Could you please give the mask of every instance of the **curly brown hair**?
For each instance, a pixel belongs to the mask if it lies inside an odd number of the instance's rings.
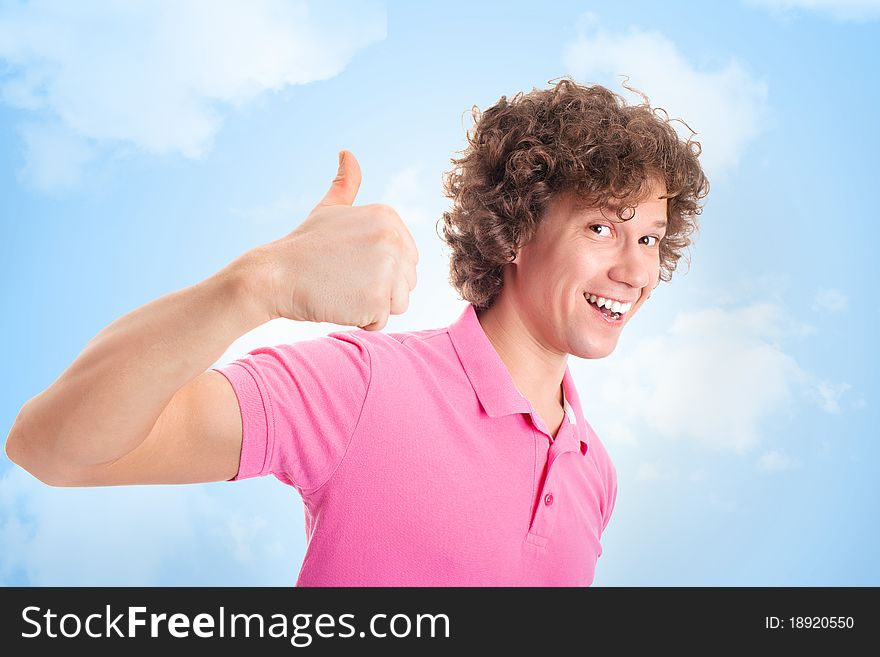
[[[600,85],[582,86],[565,76],[549,89],[516,94],[509,102],[505,96],[482,114],[475,105],[471,110],[475,125],[461,158],[452,158],[454,168],[443,175],[444,194],[455,201],[451,210],[443,213],[443,240],[451,249],[449,281],[464,299],[481,309],[491,307],[503,286],[503,269],[534,234],[550,201],[559,194],[574,194],[577,208],[609,208],[621,222],[632,217],[632,208],[646,198],[652,176],[665,181],[668,210],[667,231],[660,243],[660,280],[669,281],[684,250],[689,247],[702,207],[698,202],[708,194],[709,184],[698,161],[701,150],[699,142],[679,139],[665,110],[651,108],[647,96],[623,83],[624,87],[642,96],[644,104],[630,105],[619,95]]]

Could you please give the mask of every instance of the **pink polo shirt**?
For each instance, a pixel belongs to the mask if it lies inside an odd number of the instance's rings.
[[[270,475],[298,490],[304,502],[307,546],[297,586],[590,586],[597,561],[602,552],[600,538],[611,517],[617,494],[616,471],[602,443],[584,418],[569,368],[562,379],[567,412],[555,440],[528,400],[522,396],[479,323],[473,304],[450,327],[402,333],[347,330],[316,339],[251,350],[246,356],[217,369],[230,380],[239,402],[243,421],[243,441],[239,471],[234,480]]]

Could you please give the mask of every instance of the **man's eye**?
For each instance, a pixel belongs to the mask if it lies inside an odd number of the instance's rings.
[[[641,239],[652,239],[656,241],[652,244],[648,244],[648,246],[656,246],[659,242],[661,238],[660,238],[656,236],[645,236]]]
[[[610,227],[606,225],[602,224],[597,224],[595,225],[591,225],[589,228],[592,230],[596,228],[604,228],[609,230],[610,232]]]

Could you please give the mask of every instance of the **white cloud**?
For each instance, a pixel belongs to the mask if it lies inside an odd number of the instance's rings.
[[[760,471],[767,473],[774,473],[792,469],[799,465],[797,461],[781,451],[775,450],[771,450],[762,454],[757,462],[757,466]]]
[[[250,351],[259,347],[294,343],[327,335],[332,332],[348,330],[355,327],[344,327],[328,323],[321,323],[299,322],[283,318],[278,318],[263,324],[242,335],[229,346],[224,353],[211,367],[220,367],[246,355]]]
[[[627,32],[608,32],[600,28],[594,15],[587,13],[580,18],[578,37],[564,48],[563,61],[570,73],[582,83],[592,83],[601,79],[611,90],[640,102],[641,98],[618,87],[621,75],[629,77],[628,85],[637,88],[649,97],[652,107],[663,107],[671,118],[679,118],[699,134],[693,138],[702,145],[701,163],[710,177],[735,167],[750,140],[759,134],[764,119],[767,84],[753,77],[734,58],[721,68],[700,69],[690,63],[673,42],[661,33],[632,27]],[[690,137],[690,132],[677,121],[672,124],[683,138]]]
[[[417,266],[417,287],[411,292],[409,309],[402,315],[390,317],[386,332],[409,331],[440,327],[453,322],[462,312],[466,304],[449,283],[449,249],[437,234],[442,232],[441,214],[452,204],[443,194],[440,168],[420,163],[406,165],[392,173],[380,196],[381,202],[389,205],[397,212],[415,240],[419,254],[419,262]],[[429,160],[426,154],[423,160],[440,163],[447,162],[445,155]],[[433,179],[425,173],[426,169],[438,173]]]
[[[655,462],[643,462],[639,464],[636,474],[636,480],[644,482],[664,481],[672,479],[672,474],[663,466],[659,463]]]
[[[442,212],[443,198],[441,179],[438,172],[435,184],[429,184],[423,172],[424,167],[420,165],[413,165],[402,169],[394,173],[383,191],[381,202],[392,206],[411,230],[418,226],[434,225]]]
[[[271,477],[250,481],[179,486],[132,486],[85,488],[55,488],[44,485],[14,465],[5,469],[0,479],[0,585],[244,585],[293,585],[303,556],[302,504],[297,493]]]
[[[708,470],[701,468],[697,468],[691,473],[689,478],[693,482],[703,482],[709,480],[710,476]]]
[[[233,554],[238,562],[250,564],[255,563],[262,555],[255,552],[255,548],[259,547],[253,543],[253,537],[268,527],[269,523],[265,517],[259,514],[253,516],[245,517],[236,514],[229,517],[225,523],[233,542]],[[277,541],[270,546],[270,551],[277,554],[281,548]]]
[[[666,331],[641,340],[626,348],[622,346],[610,358],[589,362],[584,395],[599,435],[613,439],[619,430],[607,433],[603,426],[629,425],[631,435],[646,435],[671,441],[684,441],[718,450],[746,453],[762,443],[761,427],[770,419],[780,415],[794,418],[797,396],[804,396],[812,402],[818,394],[823,401],[821,409],[835,413],[836,400],[848,386],[830,386],[802,368],[783,348],[784,339],[800,336],[800,324],[787,318],[779,306],[771,303],[757,303],[739,308],[710,308],[679,313]]]
[[[284,193],[273,201],[246,208],[231,207],[226,209],[228,213],[255,225],[273,224],[277,223],[292,230],[306,217],[318,201],[313,193],[302,193],[296,196]]]
[[[822,381],[816,384],[813,389],[813,394],[820,404],[821,408],[828,413],[839,414],[841,410],[839,402],[844,393],[853,387],[847,383],[835,384]]]
[[[602,440],[606,438],[615,443],[635,447],[638,445],[638,439],[632,426],[626,422],[613,420],[603,424]]]
[[[95,153],[93,148],[86,140],[57,123],[38,124],[30,122],[18,126],[23,142],[24,167],[18,172],[20,180],[38,191],[46,193],[75,189],[81,186],[83,169],[94,157]]]
[[[841,22],[848,21],[860,22],[880,19],[880,0],[745,0],[746,4],[763,8],[768,10],[777,17],[786,17],[789,12],[800,10],[813,12],[827,15],[833,19]]]
[[[812,309],[817,312],[841,312],[847,310],[848,306],[848,299],[843,293],[835,289],[822,289],[817,292]]]
[[[153,2],[76,2],[37,0],[28,3],[5,5],[0,20],[0,56],[10,72],[0,80],[0,95],[6,103],[54,119],[79,138],[127,143],[155,154],[178,153],[196,159],[208,150],[228,107],[239,107],[267,91],[331,78],[341,72],[359,49],[385,38],[385,7],[372,3],[257,0],[250,2],[195,0],[157,0]],[[35,178],[67,184],[75,175],[40,171],[39,166],[53,166],[44,152],[38,152],[28,165]],[[71,168],[77,157],[65,158]]]
[[[436,178],[436,184],[432,184],[424,172],[425,168],[424,164],[414,164],[393,172],[384,187],[377,202],[389,205],[395,209],[411,232],[428,228],[433,230],[434,224],[440,217],[447,204],[443,195],[439,172]],[[226,210],[231,214],[254,224],[267,224],[280,223],[286,226],[291,226],[290,231],[309,214],[322,195],[312,192],[293,195],[285,191],[274,201],[245,208],[231,207]],[[372,201],[356,198],[355,205],[367,204]]]
[[[710,490],[704,495],[696,499],[697,503],[704,505],[711,508],[723,511],[727,513],[742,513],[744,510],[740,502],[735,499],[721,496],[716,492]]]

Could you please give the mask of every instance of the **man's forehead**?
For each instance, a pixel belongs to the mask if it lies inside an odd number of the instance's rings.
[[[569,219],[578,220],[587,215],[593,215],[616,221],[620,220],[617,213],[618,209],[623,207],[620,216],[627,220],[636,216],[643,217],[653,225],[664,226],[667,222],[662,210],[658,213],[657,208],[645,208],[647,204],[657,203],[665,208],[668,201],[664,198],[654,198],[648,197],[633,205],[615,205],[611,204],[597,205],[582,197],[571,194],[567,200],[567,206],[571,213]]]

